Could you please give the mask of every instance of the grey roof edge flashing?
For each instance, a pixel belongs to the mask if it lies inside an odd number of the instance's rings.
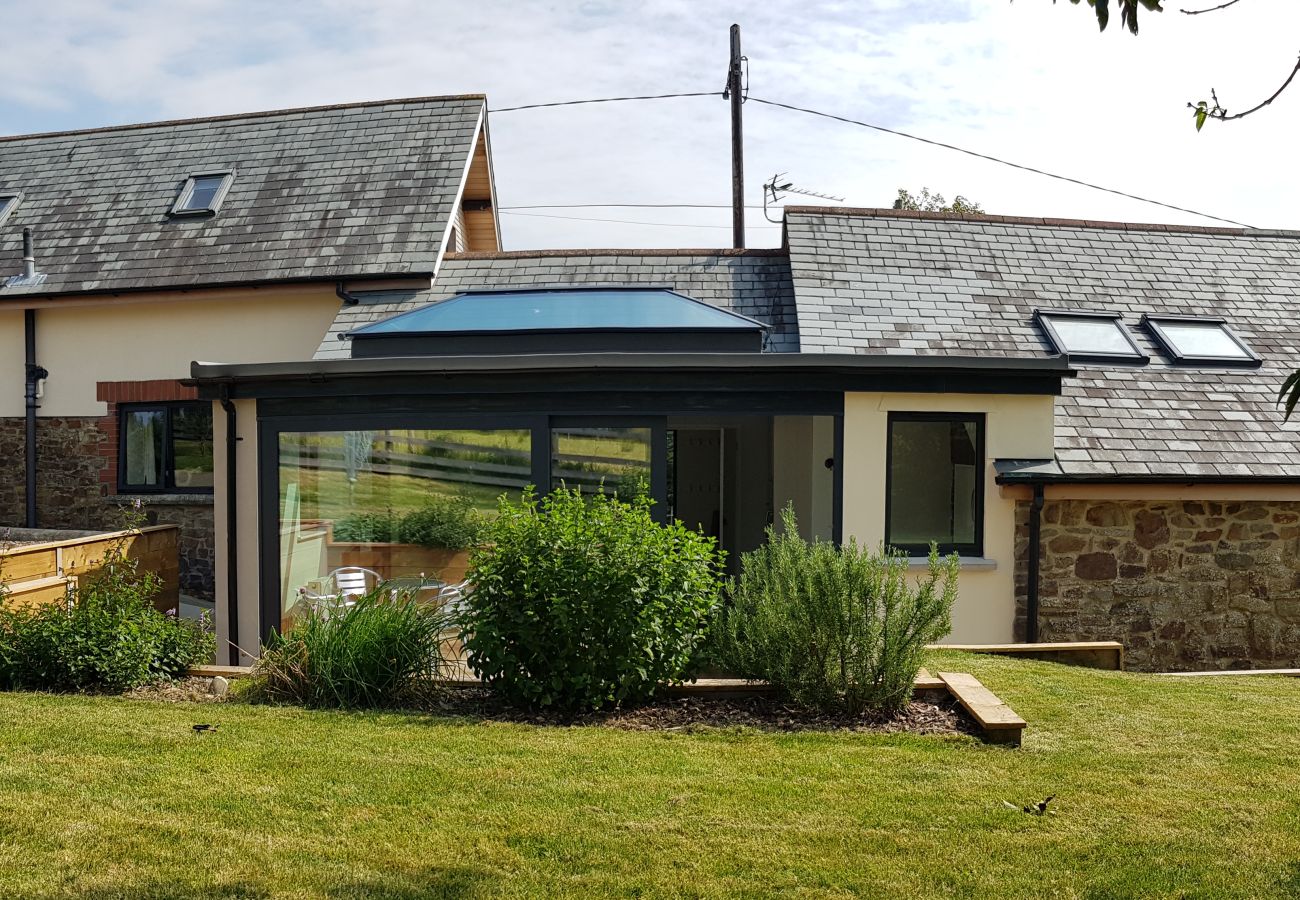
[[[0,143],[26,140],[76,136],[183,126],[201,124],[261,119],[270,117],[335,111],[382,106],[461,102],[486,104],[488,95],[481,93],[436,95],[361,101],[345,103],[263,110],[209,116],[103,126],[80,129],[10,135],[0,135]]]
[[[837,216],[852,218],[881,218],[948,222],[959,224],[1017,225],[1039,227],[1074,228],[1164,233],[1184,233],[1243,237],[1300,239],[1300,230],[1245,227],[1207,226],[1155,223],[1147,223],[1044,217],[1032,217],[986,214],[933,212],[887,208],[855,207],[796,206],[785,206],[785,218],[796,216],[820,217]]]
[[[588,354],[527,354],[500,356],[388,357],[231,364],[197,361],[191,363],[191,383],[243,380],[298,379],[322,380],[331,377],[433,373],[504,373],[534,371],[738,371],[759,369],[789,373],[932,372],[1031,377],[1054,376],[1065,378],[1076,374],[1063,356],[1033,358],[776,353],[592,353]]]
[[[1068,472],[1061,470],[1056,460],[995,460],[996,483],[1000,485],[1065,484],[1237,484],[1245,483],[1266,484],[1300,484],[1300,475],[1259,475],[1232,473],[1197,473],[1175,472],[1137,473]],[[1036,470],[1028,466],[1054,466],[1052,471]]]
[[[165,292],[182,292],[238,288],[258,288],[304,284],[335,283],[341,280],[377,280],[399,278],[434,278],[433,269],[406,269],[402,270],[363,270],[325,275],[303,275],[262,279],[236,279],[228,281],[206,281],[189,283],[177,282],[167,284],[131,287],[98,288],[83,290],[27,291],[7,289],[0,293],[0,300],[36,299],[44,302],[66,297],[103,296],[124,296]]]

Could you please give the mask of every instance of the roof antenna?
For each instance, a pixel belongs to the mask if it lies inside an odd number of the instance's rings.
[[[782,195],[789,193],[818,198],[835,202],[844,202],[844,198],[795,187],[791,181],[782,181],[787,173],[778,173],[768,182],[764,186],[764,215],[767,220],[775,224],[781,224],[781,219],[772,219],[768,212],[769,200],[774,206],[782,199]]]

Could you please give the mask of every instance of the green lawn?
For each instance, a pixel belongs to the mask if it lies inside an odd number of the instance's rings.
[[[98,698],[0,694],[0,897],[699,896],[1300,896],[1300,681],[1287,679],[1175,680],[975,656],[943,655],[930,667],[972,671],[1031,722],[1022,750],[985,746],[969,739],[835,734],[774,735],[748,732],[650,733],[466,723],[419,716],[318,713],[237,705],[195,707]],[[1052,814],[1039,819],[1004,808],[1055,793]],[[191,723],[219,721],[219,733],[195,737]]]

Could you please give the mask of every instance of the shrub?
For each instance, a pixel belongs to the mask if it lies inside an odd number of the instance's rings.
[[[636,702],[651,697],[659,683],[682,677],[703,637],[720,593],[721,557],[714,541],[677,523],[665,526],[652,520],[648,498],[626,502],[599,494],[585,497],[576,489],[557,489],[539,501],[531,488],[516,502],[501,498],[497,516],[485,527],[483,545],[474,551],[468,576],[473,585],[462,624],[468,663],[485,683],[506,700],[517,705],[577,710]]]
[[[358,513],[343,517],[335,521],[333,529],[333,537],[336,542],[396,542],[399,523],[390,510],[386,513]]]
[[[741,575],[734,588],[731,604],[720,617],[716,642],[721,661],[738,675],[769,681],[797,702],[826,711],[857,713],[869,708],[891,713],[907,705],[926,645],[947,635],[957,587],[957,558],[941,559],[932,547],[927,575],[914,581],[909,575],[905,557],[898,553],[870,552],[852,542],[841,547],[821,540],[810,544],[800,537],[792,508],[784,510],[780,535],[769,526],[767,545],[742,556]]]
[[[451,628],[448,614],[417,602],[413,594],[382,585],[356,600],[355,604],[342,609],[314,608],[286,634],[273,633],[255,669],[257,681],[253,696],[266,700],[299,703],[310,707],[381,708],[419,702],[434,683],[442,668],[441,646],[443,633]]]
[[[463,550],[477,544],[483,527],[482,517],[467,495],[432,497],[420,508],[407,513],[400,521],[397,539],[401,542],[432,548],[444,548],[452,550]]]
[[[158,680],[181,677],[191,666],[211,660],[216,646],[208,620],[197,623],[180,619],[173,610],[163,614],[151,605],[162,584],[158,574],[140,569],[138,561],[125,556],[125,539],[109,550],[96,573],[86,576],[66,601],[0,613],[0,686],[55,690],[125,690]]]

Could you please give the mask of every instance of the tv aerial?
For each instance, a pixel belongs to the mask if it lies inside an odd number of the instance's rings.
[[[772,177],[770,181],[764,184],[763,205],[764,216],[770,223],[781,224],[781,219],[772,219],[768,213],[768,205],[770,201],[775,207],[786,194],[796,194],[836,202],[844,202],[844,198],[797,187],[790,180],[783,181],[788,173],[778,173]]]

